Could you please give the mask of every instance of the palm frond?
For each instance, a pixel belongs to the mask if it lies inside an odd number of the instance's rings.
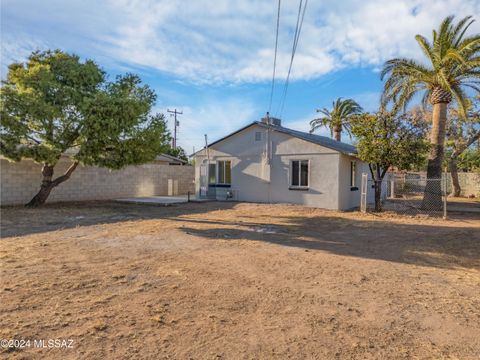
[[[432,42],[419,34],[415,38],[419,46],[431,65],[427,67],[411,59],[399,58],[389,60],[385,62],[380,76],[382,80],[385,80],[383,93],[381,99],[382,107],[386,107],[389,103],[393,103],[393,108],[397,110],[405,108],[417,92],[424,91],[422,101],[425,105],[432,89],[440,88],[452,94],[456,101],[460,101],[465,92],[461,88],[468,87],[477,91],[479,86],[471,81],[480,78],[480,34],[465,36],[474,20],[471,16],[464,17],[454,24],[454,16],[448,16],[442,22],[437,30],[432,30]]]
[[[451,93],[457,104],[458,111],[460,116],[465,119],[467,115],[468,105],[468,97],[461,87],[457,85],[453,85],[452,88]]]
[[[432,46],[431,45],[426,38],[421,35],[416,34],[415,38],[416,40],[424,54],[429,58],[432,63],[432,64],[438,60],[432,50]]]
[[[362,107],[356,102],[352,99],[347,99],[339,98],[332,102],[332,109],[330,110],[325,108],[316,110],[325,116],[320,118],[310,121],[310,133],[312,133],[317,129],[321,127],[328,127],[333,135],[333,128],[337,127],[344,128],[348,124],[350,120],[353,115],[358,114],[363,111]]]
[[[456,27],[454,28],[453,33],[456,40],[454,44],[454,47],[458,47],[459,43],[465,34],[468,29],[475,21],[472,17],[473,16],[467,16],[459,21]]]

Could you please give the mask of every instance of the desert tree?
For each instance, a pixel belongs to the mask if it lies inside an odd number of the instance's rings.
[[[357,140],[357,145],[358,157],[369,164],[370,173],[374,184],[375,204],[375,211],[381,211],[381,195],[382,183],[389,168],[394,167],[404,170],[409,170],[421,164],[425,161],[426,154],[428,150],[428,144],[425,140],[426,128],[421,121],[417,121],[416,117],[410,113],[406,113],[401,115],[397,115],[391,112],[381,111],[375,113],[366,113],[353,117],[351,121],[352,127],[352,133]]]
[[[466,117],[461,116],[457,108],[450,109],[450,115],[447,124],[447,140],[448,158],[447,158],[452,180],[452,191],[450,195],[454,197],[459,197],[461,193],[461,189],[458,174],[458,162],[461,157],[470,146],[479,141],[480,137],[480,103],[479,105],[480,96],[478,96],[469,103]]]
[[[176,148],[170,147],[165,153],[172,156],[176,157],[180,159],[188,162],[188,157],[185,151],[182,147],[178,146]]]
[[[467,35],[467,31],[473,22],[472,17],[465,17],[455,24],[453,15],[442,20],[438,30],[433,30],[431,41],[421,35],[417,34],[415,38],[425,57],[426,63],[422,63],[412,59],[404,58],[391,59],[384,64],[381,74],[381,79],[386,79],[381,103],[386,106],[391,102],[394,111],[404,110],[417,93],[423,93],[422,103],[426,105],[429,101],[432,106],[432,125],[430,133],[430,139],[431,147],[428,159],[427,174],[427,179],[440,179],[442,174],[442,164],[444,153],[445,134],[448,104],[455,100],[462,117],[466,117],[466,89],[469,88],[476,92],[480,91],[478,79],[480,78],[480,34]],[[439,181],[429,181],[424,194],[424,204],[428,204],[441,208],[441,194]]]
[[[345,131],[350,135],[350,120],[352,116],[361,113],[362,109],[360,105],[352,99],[345,99],[339,98],[332,103],[332,109],[322,108],[324,109],[317,109],[317,112],[323,114],[320,118],[316,118],[309,123],[311,128],[310,133],[314,132],[321,127],[326,127],[330,129],[331,133],[335,140],[340,141],[342,132]]]
[[[108,82],[104,71],[92,60],[81,61],[78,56],[56,51],[33,52],[25,63],[14,63],[9,66],[7,76],[0,89],[0,154],[10,160],[15,161],[30,159],[42,165],[42,181],[38,192],[27,205],[35,207],[44,203],[53,189],[68,180],[79,164],[92,165],[114,169],[120,169],[127,165],[140,164],[151,161],[160,153],[168,149],[169,134],[167,130],[163,115],[149,115],[156,98],[156,94],[135,75],[129,74],[117,77],[115,81]],[[66,172],[54,178],[55,167],[63,156],[70,158],[71,163]]]

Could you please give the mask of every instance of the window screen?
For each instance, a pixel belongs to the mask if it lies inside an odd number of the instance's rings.
[[[305,161],[301,161],[300,172],[300,185],[303,186],[308,186],[308,161],[304,160]]]
[[[218,164],[218,183],[222,183],[221,184],[225,183],[225,162],[223,161],[219,161]]]
[[[299,161],[293,161],[292,164],[292,186],[298,186],[300,185],[299,178]]]
[[[231,161],[219,161],[217,162],[218,176],[218,183],[221,184],[231,184]]]
[[[294,160],[296,161],[292,161],[291,170],[292,171],[291,178],[291,186],[295,186],[306,187],[308,186],[309,170],[309,164],[308,160]]]
[[[351,182],[350,186],[353,187],[357,186],[356,185],[356,161],[351,161],[351,169],[350,178]]]
[[[227,184],[231,184],[231,163],[230,161],[226,161],[225,164],[225,183]]]
[[[208,179],[208,183],[211,184],[215,184],[216,182],[216,164],[212,163],[214,164],[209,164]]]
[[[255,132],[255,141],[261,141],[262,137],[262,133],[260,132]]]

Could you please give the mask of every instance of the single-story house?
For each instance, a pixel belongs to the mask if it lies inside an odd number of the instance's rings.
[[[196,197],[201,198],[215,198],[219,200],[230,200],[271,203],[290,203],[335,210],[347,210],[360,206],[361,173],[368,172],[368,164],[356,157],[356,148],[352,145],[336,141],[326,137],[294,130],[282,126],[279,119],[267,117],[246,126],[210,144],[205,148],[193,154],[195,161],[195,177]]]

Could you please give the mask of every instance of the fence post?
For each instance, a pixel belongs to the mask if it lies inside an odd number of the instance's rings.
[[[444,194],[443,209],[443,219],[447,220],[447,172],[444,172],[443,181]]]
[[[367,203],[367,198],[368,178],[368,174],[366,173],[362,173],[361,193],[360,210],[361,212],[366,213]]]
[[[395,198],[395,183],[394,176],[393,174],[389,174],[390,180],[390,198],[393,199]]]

